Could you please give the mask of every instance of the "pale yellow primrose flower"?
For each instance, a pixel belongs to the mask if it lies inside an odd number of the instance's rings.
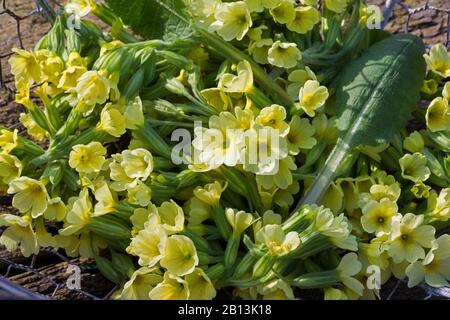
[[[287,92],[292,99],[294,100],[298,99],[298,95],[301,87],[303,87],[307,80],[317,80],[317,78],[313,71],[307,66],[306,65],[304,70],[300,69],[292,71],[289,75],[288,77],[288,81],[291,82],[286,88]]]
[[[157,285],[163,281],[163,277],[158,268],[141,267],[133,273],[129,281],[126,282],[122,291],[118,297],[122,300],[149,300],[149,294],[152,289]]]
[[[253,91],[253,74],[250,63],[245,60],[240,62],[239,62],[236,68],[237,75],[235,75],[228,73],[223,74],[219,81],[218,88],[225,92],[232,93],[247,93]]]
[[[394,219],[392,223],[392,229],[389,235],[389,244],[388,253],[393,259],[395,263],[399,263],[405,260],[412,263],[419,259],[423,259],[425,256],[425,252],[423,248],[430,248],[434,239],[435,228],[429,225],[423,225],[424,215],[415,215],[411,213],[407,213],[401,219]]]
[[[45,49],[41,50],[35,52],[36,58],[41,67],[42,73],[42,78],[40,82],[45,81],[52,83],[56,85],[58,84],[62,73],[65,67],[64,61],[56,54]]]
[[[211,28],[217,32],[224,40],[229,41],[234,40],[232,39],[242,40],[245,35],[248,31],[252,24],[252,20],[249,11],[245,2],[243,1],[239,1],[231,3],[221,3],[214,15],[216,20],[215,22],[211,24]]]
[[[422,136],[419,131],[413,131],[409,136],[404,139],[403,144],[404,149],[412,153],[419,152],[421,152],[425,146],[425,144],[424,140]]]
[[[34,120],[30,113],[21,113],[19,119],[20,121],[27,130],[27,133],[32,137],[38,141],[42,141],[43,140],[48,136],[48,132],[40,127]]]
[[[295,155],[299,154],[302,149],[307,150],[312,149],[316,145],[317,141],[314,137],[315,132],[315,128],[311,124],[309,120],[305,118],[301,118],[295,114],[291,119],[291,121],[289,124],[290,129],[287,138],[289,152],[291,155]]]
[[[153,156],[149,151],[145,149],[139,148],[140,149],[128,150],[124,150],[122,153],[122,160],[121,165],[125,172],[127,176],[133,179],[141,179],[142,181],[146,181],[150,175],[153,170]]]
[[[80,193],[78,198],[74,202],[71,208],[67,214],[65,224],[65,228],[60,230],[59,233],[60,235],[65,236],[72,235],[81,231],[86,226],[89,224],[93,213],[93,208],[92,203],[89,197],[89,192],[87,188],[84,188]]]
[[[292,289],[284,280],[280,279],[276,279],[262,285],[258,286],[257,289],[258,293],[263,296],[262,299],[265,300],[294,300],[295,298],[294,293]]]
[[[379,201],[370,200],[362,209],[363,216],[361,218],[361,223],[365,231],[369,233],[374,233],[378,236],[385,234],[388,234],[391,230],[391,225],[393,217],[398,214],[398,208],[396,203],[387,198],[384,198]]]
[[[285,255],[294,250],[300,245],[300,239],[298,233],[294,231],[285,234],[280,225],[269,224],[263,227],[257,232],[255,240],[259,243],[264,244],[268,249],[271,256],[281,256]]]
[[[227,208],[225,212],[225,213],[227,220],[231,226],[235,235],[241,235],[253,222],[253,217],[251,213],[248,213],[244,211],[239,211],[235,209],[229,208]]]
[[[201,268],[195,268],[193,272],[185,276],[185,280],[188,284],[189,292],[190,292],[189,299],[192,300],[212,300],[216,295],[216,291],[213,284],[209,278]]]
[[[161,203],[160,207],[157,208],[157,213],[159,218],[159,222],[163,228],[168,234],[172,234],[177,233],[183,231],[185,219],[183,209],[176,203],[172,200]]]
[[[325,0],[325,5],[327,9],[336,13],[340,13],[344,12],[347,7],[349,0]]]
[[[409,265],[406,269],[406,274],[408,277],[408,287],[413,287],[424,281],[429,285],[437,288],[447,286],[449,286],[450,274],[450,235],[443,235],[433,242],[433,246],[422,261],[417,261]]]
[[[287,23],[287,28],[292,31],[296,32],[300,34],[304,34],[312,30],[316,24],[320,21],[320,14],[318,10],[313,7],[307,6],[305,7],[299,7],[295,8],[295,12],[294,19]]]
[[[89,173],[100,172],[102,168],[105,161],[106,150],[101,143],[95,141],[85,145],[77,145],[73,147],[70,153],[69,158],[69,165],[79,173]]]
[[[111,104],[107,104],[103,109],[100,116],[100,121],[97,126],[96,130],[104,132],[114,137],[118,138],[122,136],[126,131],[126,120],[124,116],[121,112],[114,108],[113,108]]]
[[[4,187],[8,187],[9,183],[20,176],[23,169],[23,165],[19,159],[13,155],[5,154],[0,152],[0,190],[4,188]]]
[[[302,58],[301,52],[300,51],[295,43],[286,43],[279,41],[275,41],[268,52],[268,62],[273,65],[282,68],[286,68],[286,69],[295,67]]]
[[[362,264],[358,259],[357,253],[347,253],[341,260],[337,268],[340,278],[343,284],[352,291],[360,296],[363,294],[364,286],[356,279],[354,277],[359,274],[362,268]]]
[[[426,123],[429,130],[433,132],[450,130],[450,109],[448,100],[438,97],[432,101],[427,109],[426,116]]]
[[[21,49],[13,48],[12,50],[15,54],[9,59],[9,63],[11,66],[11,73],[15,76],[16,82],[23,80],[24,81],[29,84],[41,82],[41,69],[39,64],[34,53],[26,51]]]
[[[27,215],[20,217],[16,215],[8,214],[2,214],[0,217],[0,226],[7,226],[0,237],[0,245],[5,246],[8,251],[13,252],[19,248],[22,254],[26,257],[28,257],[39,252],[39,247],[35,233],[32,227],[32,220],[31,216]]]
[[[430,195],[428,199],[427,209],[429,210],[432,217],[437,219],[441,221],[448,221],[450,218],[450,188],[446,188],[441,190],[438,197],[435,191],[430,192]]]
[[[450,82],[446,82],[443,89],[442,94],[443,98],[450,102]]]
[[[402,177],[408,180],[415,182],[422,181],[426,181],[430,177],[431,173],[430,169],[427,166],[427,158],[420,153],[417,152],[413,154],[405,154],[399,161],[400,166],[402,171]]]
[[[295,11],[293,2],[289,0],[281,0],[278,5],[277,5],[269,10],[269,11],[273,18],[275,22],[282,24],[285,24],[290,22],[294,20],[295,16]]]
[[[450,54],[447,49],[443,44],[435,44],[430,50],[429,54],[424,54],[424,58],[427,64],[429,69],[439,75],[445,78],[450,76]]]
[[[299,95],[299,102],[300,106],[308,116],[313,117],[315,116],[315,111],[324,105],[329,96],[328,89],[324,86],[320,86],[319,82],[315,80],[308,80],[305,84],[300,90]]]
[[[165,268],[171,273],[178,276],[182,276],[193,272],[195,268],[199,262],[196,249],[191,239],[185,236],[181,235],[172,235],[166,241],[164,254],[160,261],[160,265]]]
[[[282,189],[287,189],[293,182],[292,171],[298,168],[297,167],[294,160],[290,155],[285,158],[278,160],[274,160],[275,164],[278,161],[278,164],[274,166],[272,172],[268,172],[260,174],[257,174],[256,179],[257,183],[265,189],[269,190],[275,187]]]
[[[31,213],[32,218],[37,218],[43,214],[47,208],[47,201],[49,197],[45,186],[42,182],[26,177],[20,177],[11,181],[7,192],[10,194],[14,194],[13,200],[12,202],[13,206],[23,213]]]
[[[139,257],[138,262],[140,266],[154,267],[161,259],[165,253],[165,248],[167,239],[167,235],[163,228],[156,225],[152,225],[148,223],[146,223],[143,230],[139,231],[139,233],[132,239],[130,244],[126,249],[128,253]]]
[[[58,197],[51,199],[48,202],[46,211],[44,211],[43,215],[45,219],[50,220],[63,221],[65,218],[68,211],[66,206],[62,200]]]
[[[263,126],[268,126],[278,130],[281,136],[285,136],[289,131],[289,125],[285,122],[287,114],[285,108],[279,105],[273,104],[272,106],[266,107],[262,109],[257,117],[256,116],[255,122]]]
[[[167,271],[164,275],[164,280],[160,283],[154,288],[150,291],[149,296],[151,300],[186,300],[190,297],[190,292],[188,286],[188,282],[179,277],[174,275]]]

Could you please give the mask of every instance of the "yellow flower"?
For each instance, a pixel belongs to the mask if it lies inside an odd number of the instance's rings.
[[[425,257],[423,261],[417,261],[409,265],[406,269],[406,274],[408,277],[408,287],[413,287],[424,281],[429,285],[437,288],[447,286],[449,286],[450,274],[450,235],[443,235],[434,241],[432,247]]]
[[[272,106],[266,107],[262,109],[257,117],[256,116],[255,122],[263,126],[268,126],[278,130],[281,136],[285,136],[289,131],[289,125],[285,121],[287,115],[284,107],[279,105],[273,104]]]
[[[211,26],[224,40],[229,41],[234,40],[232,39],[242,40],[245,35],[248,31],[252,24],[252,20],[249,11],[245,2],[243,1],[239,1],[231,3],[222,3],[216,11],[214,16],[216,20]]]
[[[62,73],[65,67],[64,61],[56,54],[45,49],[41,50],[35,52],[36,59],[40,65],[42,72],[42,78],[40,82],[45,81],[52,83],[56,85],[58,84]]]
[[[450,54],[447,49],[443,44],[438,44],[433,46],[430,50],[429,54],[425,54],[424,57],[429,69],[442,77],[446,78],[450,76]]]
[[[149,223],[145,223],[144,229],[140,231],[136,236],[132,238],[130,245],[128,246],[126,250],[128,253],[139,257],[138,262],[140,266],[152,267],[156,265],[161,259],[165,253],[165,248],[167,239],[167,235],[163,228],[156,225],[150,225]]]
[[[360,296],[363,294],[364,287],[357,279],[353,278],[361,271],[362,265],[358,258],[357,254],[353,253],[347,253],[341,260],[337,268],[340,279],[344,285],[352,291]]]
[[[324,300],[347,300],[349,299],[345,292],[342,290],[330,287],[331,288],[325,288],[324,291]]]
[[[450,130],[450,112],[448,100],[438,97],[432,101],[427,109],[426,116],[426,123],[428,128],[433,132]]]
[[[112,86],[111,81],[99,72],[97,71],[87,71],[77,80],[76,91],[79,102],[79,111],[85,113],[89,113],[94,108],[96,104],[104,104],[108,100]]]
[[[42,129],[34,120],[30,114],[26,113],[21,113],[19,119],[20,121],[27,130],[27,133],[32,137],[38,141],[42,141],[46,138],[48,134],[46,130]]]
[[[157,208],[157,212],[160,219],[160,222],[162,226],[166,231],[169,234],[177,233],[183,231],[185,219],[183,210],[178,204],[171,200],[170,202],[168,201],[162,203],[160,207]]]
[[[21,49],[13,48],[12,51],[17,54],[12,56],[9,60],[9,64],[11,65],[11,73],[16,77],[16,82],[23,81],[30,84],[35,83],[41,82],[41,69],[39,64],[34,53],[26,51]]]
[[[420,153],[417,152],[413,154],[405,154],[399,161],[400,166],[402,171],[402,178],[415,182],[422,181],[426,181],[430,177],[431,173],[430,169],[427,166],[427,158]]]
[[[443,98],[450,102],[450,82],[446,82],[444,86],[442,94]]]
[[[139,148],[140,149],[128,150],[124,150],[122,153],[122,160],[121,165],[125,172],[127,176],[133,179],[141,179],[142,181],[146,181],[150,175],[153,170],[153,156],[149,151],[145,149]]]
[[[319,11],[315,8],[310,6],[300,7],[295,8],[295,14],[294,19],[287,23],[287,28],[292,31],[296,32],[300,34],[304,34],[312,30],[316,24],[320,21],[320,15]]]
[[[151,190],[146,184],[139,180],[137,180],[137,182],[135,186],[127,189],[127,199],[129,203],[143,207],[148,206],[151,200]]]
[[[294,231],[289,232],[285,234],[280,225],[270,224],[263,227],[257,232],[255,240],[260,243],[264,244],[268,249],[271,256],[281,256],[285,255],[294,250],[300,245],[300,239],[298,233]]]
[[[221,195],[225,189],[226,189],[227,185],[223,186],[217,181],[214,182],[206,185],[202,188],[203,187],[198,187],[194,189],[194,194],[198,199],[207,204],[213,206],[217,206],[219,202]]]
[[[428,199],[428,209],[432,217],[437,219],[441,221],[446,221],[450,219],[450,188],[445,188],[440,191],[439,196],[437,196],[436,192],[432,191]]]
[[[7,192],[14,195],[12,203],[15,208],[24,213],[31,213],[32,218],[36,218],[43,214],[47,208],[48,193],[45,186],[42,182],[26,177],[21,177],[15,179],[10,182],[9,188]]]
[[[355,251],[357,250],[357,245],[356,238],[350,234],[351,229],[348,220],[344,214],[338,216],[334,216],[333,212],[329,209],[322,206],[320,207],[312,204],[311,208],[315,214],[313,226],[313,229],[329,239],[335,246],[339,248],[344,249]]]
[[[274,7],[269,10],[270,14],[271,14],[275,22],[282,24],[290,23],[290,22],[294,20],[295,16],[295,11],[293,2],[292,2],[288,0],[282,0]]]
[[[265,300],[293,300],[295,299],[293,290],[286,282],[280,279],[276,279],[264,284],[257,287],[258,293],[263,296],[262,299]]]
[[[328,89],[324,86],[320,86],[319,82],[315,80],[308,80],[303,87],[299,90],[299,100],[300,106],[308,116],[313,117],[315,116],[315,111],[324,105],[329,96]]]
[[[250,42],[250,44],[248,48],[249,53],[251,54],[255,62],[259,63],[260,64],[267,64],[268,62],[268,52],[271,47],[274,41],[270,38],[265,38],[257,41],[254,41]]]
[[[185,276],[185,281],[187,282],[190,294],[189,297],[190,300],[212,300],[216,295],[216,291],[210,279],[201,268],[195,268],[193,272]]]
[[[71,51],[73,52],[70,52],[67,60],[67,65],[70,67],[75,67],[73,66],[80,67],[87,67],[89,58],[85,58],[81,57],[80,53],[75,51]]]
[[[326,8],[336,13],[341,13],[345,11],[347,7],[349,0],[325,0],[325,4]]]
[[[201,94],[208,104],[215,108],[216,110],[220,112],[225,111],[232,107],[232,102],[230,97],[222,90],[218,88],[208,88],[210,89],[205,89],[201,91]]]
[[[65,9],[67,13],[76,15],[79,19],[87,15],[96,8],[96,4],[95,1],[91,0],[71,0],[65,5]]]
[[[0,191],[3,191],[6,186],[6,189],[10,182],[19,177],[21,174],[23,167],[22,163],[18,158],[13,155],[6,154],[0,153]]]
[[[273,187],[277,187],[281,189],[287,189],[293,182],[292,171],[298,168],[297,167],[292,157],[289,156],[285,158],[278,161],[273,169],[271,174],[257,174],[256,179],[257,183],[265,189],[268,190],[272,189]]]
[[[421,181],[418,181],[410,189],[412,193],[415,197],[419,199],[422,198],[428,198],[429,196],[429,192],[431,188],[431,187],[425,184]]]
[[[289,75],[288,77],[288,81],[291,82],[286,88],[287,92],[293,99],[294,100],[298,99],[298,95],[300,90],[308,80],[317,80],[317,78],[313,71],[308,67],[306,65],[304,70],[300,69],[292,71]]]
[[[95,141],[85,145],[77,145],[73,147],[70,153],[69,158],[69,163],[70,167],[74,168],[77,172],[84,173],[92,173],[101,171],[102,167],[105,162],[106,149],[102,145],[101,143]]]
[[[425,144],[424,140],[422,136],[419,131],[414,131],[408,137],[407,136],[403,142],[403,145],[404,149],[412,153],[418,152],[422,151],[425,145]]]
[[[142,102],[141,98],[138,96],[131,102],[130,102],[125,106],[124,115],[126,123],[126,128],[131,130],[135,130],[144,125],[144,119]]]
[[[229,208],[227,209],[226,209],[225,213],[227,220],[233,229],[233,234],[237,236],[240,236],[253,222],[253,215],[244,211],[239,211],[235,209]]]
[[[30,216],[26,215],[21,217],[10,214],[2,214],[0,217],[0,226],[7,226],[0,237],[0,245],[5,246],[8,251],[13,252],[19,247],[23,256],[28,257],[39,252],[39,247],[35,233],[32,227],[32,220]]]
[[[149,294],[152,289],[157,285],[163,281],[163,277],[157,268],[141,267],[133,273],[129,281],[125,283],[122,291],[119,297],[122,300],[149,300]]]
[[[423,248],[430,248],[434,239],[435,228],[429,225],[423,225],[424,215],[419,215],[417,216],[411,213],[407,213],[401,219],[394,219],[392,223],[392,229],[389,238],[389,244],[388,253],[393,259],[395,263],[399,263],[405,260],[412,263],[419,259],[423,259],[425,256],[425,252]]]
[[[218,87],[225,92],[232,93],[247,93],[253,91],[253,74],[250,63],[246,60],[239,62],[236,68],[237,76],[229,73],[224,73],[220,79]]]
[[[290,185],[289,185],[287,189],[278,189],[275,193],[273,197],[273,199],[274,203],[281,207],[286,207],[291,206],[294,202],[294,198],[293,196],[297,194],[300,190],[300,186],[298,181],[292,181],[294,182]]]
[[[114,137],[118,138],[122,136],[126,131],[126,126],[125,128],[126,121],[124,116],[116,109],[112,108],[112,106],[108,104],[103,109],[100,116],[100,121],[96,128],[98,131],[102,131]]]
[[[78,198],[74,201],[72,207],[66,215],[66,219],[65,228],[60,230],[59,233],[64,236],[72,235],[79,232],[90,223],[91,217],[93,212],[93,208],[92,203],[90,199],[88,189],[84,188],[80,193]]]
[[[48,202],[46,211],[43,214],[45,219],[50,220],[62,221],[65,219],[67,212],[67,208],[62,200],[58,197],[51,199]]]
[[[283,43],[280,41],[275,41],[271,47],[268,52],[268,62],[273,65],[282,68],[286,68],[286,69],[295,67],[297,65],[298,61],[302,59],[302,56],[300,51],[295,43]]]
[[[0,147],[4,153],[8,154],[15,149],[18,145],[18,131],[16,128],[13,132],[6,129],[0,129]]]
[[[365,231],[369,233],[374,233],[378,236],[385,234],[388,234],[391,230],[391,225],[393,217],[398,214],[398,208],[396,203],[387,198],[384,198],[379,201],[370,200],[362,209],[363,216],[361,218],[361,223]]]
[[[196,197],[193,197],[185,203],[184,208],[185,211],[188,216],[189,225],[198,225],[202,223],[211,217],[211,212],[212,210],[210,206]]]
[[[40,247],[47,248],[45,247],[57,248],[57,242],[55,236],[48,232],[44,223],[44,218],[40,218],[35,221],[35,231],[37,240],[39,247]]]
[[[87,68],[83,66],[71,66],[62,72],[62,74],[57,87],[64,90],[68,90],[72,89],[77,86],[77,82],[79,78],[87,72]]]
[[[186,300],[189,298],[190,294],[187,281],[186,281],[179,277],[174,275],[167,271],[164,275],[164,280],[160,283],[154,288],[150,291],[149,296],[151,300]]]
[[[165,247],[165,251],[160,263],[161,266],[167,269],[167,271],[173,274],[178,276],[182,276],[193,272],[195,268],[199,262],[196,249],[191,239],[185,236],[181,235],[172,235],[167,239]]]
[[[117,195],[112,193],[107,183],[103,182],[100,186],[95,189],[95,198],[97,202],[94,208],[94,212],[93,216],[99,216],[110,213],[114,211],[118,201],[117,199]]]
[[[436,94],[439,84],[436,80],[432,79],[427,79],[429,80],[424,80],[421,90],[421,92],[422,92],[428,95],[432,95]]]

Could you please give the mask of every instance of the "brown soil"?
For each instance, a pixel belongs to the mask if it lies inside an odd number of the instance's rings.
[[[0,125],[11,129],[18,128],[20,132],[24,131],[18,120],[19,114],[24,111],[22,107],[14,103],[13,82],[7,61],[13,47],[22,47],[28,49],[32,49],[35,43],[49,30],[50,26],[45,20],[36,13],[20,21],[20,30],[18,30],[16,20],[10,15],[3,13],[0,7],[0,79],[4,80],[6,88],[0,88]],[[447,23],[446,14],[430,11],[416,13],[410,20],[410,26],[412,33],[422,37],[427,44],[444,43],[446,39]],[[113,286],[95,270],[89,270],[83,273],[83,289],[100,297],[105,296]],[[65,279],[63,274],[68,262],[61,262],[54,255],[42,254],[37,258],[42,264],[38,270],[42,273],[47,275],[60,282]],[[17,272],[11,280],[28,288],[51,296],[55,288],[53,288],[43,281],[29,273]],[[6,0],[6,8],[23,18],[36,8],[33,0]],[[403,9],[397,7],[391,20],[386,28],[393,32],[405,32],[407,16]],[[423,299],[425,295],[422,289],[409,290],[402,283],[391,299]],[[52,298],[59,299],[85,299],[85,296],[64,290],[59,290]],[[0,197],[0,212],[13,212],[9,197]],[[31,264],[31,259],[23,259],[19,254],[7,256],[13,261],[27,265]],[[396,285],[396,281],[390,281],[382,291],[382,297],[386,298]],[[446,0],[431,0],[430,4],[442,8],[450,8],[450,2]],[[416,7],[425,3],[425,0],[405,0],[404,2],[412,7]],[[370,0],[367,2],[383,6],[384,0]],[[92,261],[82,261],[76,260],[75,263],[88,266]],[[0,259],[0,274],[4,274],[3,266]],[[7,253],[0,249],[0,258]]]

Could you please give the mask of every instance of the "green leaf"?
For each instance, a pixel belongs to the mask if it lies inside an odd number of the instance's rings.
[[[340,131],[340,137],[323,168],[304,197],[297,206],[296,211],[302,204],[317,203],[335,177],[343,160],[350,150],[360,145],[376,145],[390,142],[395,133],[403,129],[411,115],[412,108],[416,106],[420,97],[420,90],[425,73],[425,63],[423,58],[424,46],[421,39],[411,35],[404,34],[390,37],[375,44],[358,59],[346,66],[339,76],[339,83],[336,93],[336,107],[338,118],[337,124]]]
[[[129,25],[134,32],[148,39],[179,38],[189,36],[191,32],[188,25],[163,8],[156,0],[106,0],[108,5],[116,15],[120,17],[126,25]],[[184,4],[182,0],[165,0],[164,3],[180,12],[184,9]]]

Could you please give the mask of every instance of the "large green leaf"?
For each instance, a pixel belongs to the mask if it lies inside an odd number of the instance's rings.
[[[159,39],[171,37],[175,34],[180,37],[189,35],[191,31],[188,25],[179,19],[170,12],[166,10],[155,0],[107,0],[106,2],[116,15],[120,16],[125,24],[129,25],[134,32],[148,39]],[[179,13],[184,9],[184,4],[182,0],[164,0],[164,3],[171,8],[176,8]]]
[[[425,63],[423,58],[424,46],[421,39],[411,35],[404,34],[390,37],[373,45],[369,50],[358,59],[346,66],[339,76],[339,83],[336,93],[336,108],[338,116],[338,127],[340,131],[340,137],[336,146],[330,155],[325,165],[305,196],[299,204],[316,203],[326,190],[338,171],[340,165],[349,151],[360,145],[375,145],[389,142],[395,133],[403,129],[411,115],[412,108],[416,106],[420,97],[420,90],[425,73]]]

